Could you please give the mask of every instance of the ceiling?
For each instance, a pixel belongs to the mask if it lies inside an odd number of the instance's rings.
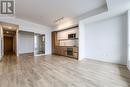
[[[13,24],[9,23],[0,22],[0,23],[2,26],[4,30],[15,31],[18,29],[18,25]]]
[[[83,14],[90,11],[100,7],[104,5],[106,0],[17,0],[15,1],[16,3],[16,17],[27,20],[37,23],[46,25],[50,26],[54,26],[55,25],[54,21],[62,17],[74,18]]]

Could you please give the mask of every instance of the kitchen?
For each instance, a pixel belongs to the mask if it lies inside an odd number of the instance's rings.
[[[52,53],[54,54],[68,57],[78,59],[78,39],[79,37],[78,26],[74,26],[63,30],[55,31],[52,32]]]

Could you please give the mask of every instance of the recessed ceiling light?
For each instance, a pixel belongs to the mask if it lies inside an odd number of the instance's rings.
[[[8,31],[5,33],[10,33]]]
[[[10,29],[12,29],[12,27],[7,27]]]

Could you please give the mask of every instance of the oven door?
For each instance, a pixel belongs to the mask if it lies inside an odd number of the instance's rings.
[[[73,48],[67,48],[67,55],[69,56],[73,56]]]

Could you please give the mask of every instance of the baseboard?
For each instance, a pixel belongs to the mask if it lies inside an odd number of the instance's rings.
[[[20,53],[19,56],[24,55],[30,55],[37,56],[39,55],[34,55],[34,52],[29,52],[31,53]],[[41,56],[44,55],[52,55],[50,54],[40,54]]]
[[[127,65],[127,63],[122,62],[119,60],[117,59],[119,58],[112,59],[114,58],[110,58],[106,59],[102,58],[98,59],[100,58],[96,58],[92,57],[94,58],[88,57],[86,57],[86,59],[90,59],[100,61],[111,63],[124,65]]]
[[[33,55],[36,56],[44,56],[46,54],[36,54],[38,55]]]
[[[34,53],[32,52],[30,53],[21,53],[19,54],[20,56],[25,55],[34,55]]]

